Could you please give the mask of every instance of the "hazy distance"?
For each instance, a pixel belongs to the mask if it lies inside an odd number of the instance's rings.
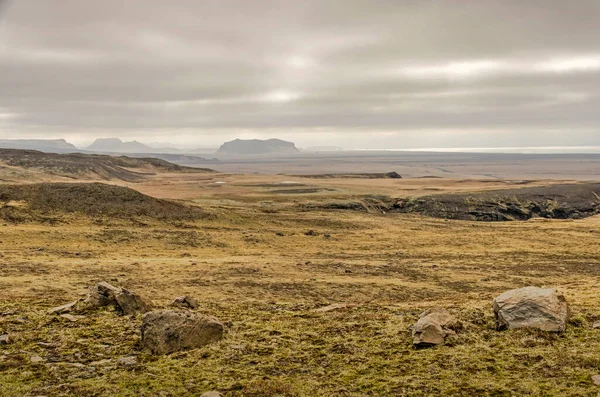
[[[600,91],[600,2],[594,0],[560,1],[556,0],[455,2],[451,1],[334,0],[330,1],[185,1],[139,0],[91,2],[44,0],[5,1],[0,12],[0,139],[63,138],[83,148],[98,138],[114,137],[170,147],[216,147],[234,138],[279,138],[295,142],[299,147],[338,146],[348,149],[378,149],[600,146]]]

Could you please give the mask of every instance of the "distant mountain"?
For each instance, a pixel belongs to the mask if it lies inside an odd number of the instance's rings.
[[[99,138],[91,145],[86,149],[90,151],[103,152],[128,153],[151,153],[155,151],[148,146],[136,141],[124,142],[117,138]]]
[[[44,152],[71,152],[78,151],[78,148],[63,139],[50,140],[38,139],[18,139],[16,140],[0,140],[0,148],[11,149],[23,149],[36,150]]]
[[[285,141],[278,139],[260,140],[256,139],[250,140],[245,140],[237,139],[232,141],[224,143],[217,152],[217,154],[238,155],[276,154],[291,154],[299,152],[294,143]]]

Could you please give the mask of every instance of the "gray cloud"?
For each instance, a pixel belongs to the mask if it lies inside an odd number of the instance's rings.
[[[136,0],[91,2],[74,0],[17,0],[0,5],[0,137],[67,137],[81,144],[101,135],[173,142],[198,146],[212,145],[237,136],[254,137],[278,136],[298,141],[301,145],[332,144],[366,147],[470,146],[572,145],[600,145],[600,105],[600,1],[580,0],[574,2],[533,0],[437,1],[398,0],[261,1],[231,0],[178,1]]]

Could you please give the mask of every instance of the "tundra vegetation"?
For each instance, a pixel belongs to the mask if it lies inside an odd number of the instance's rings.
[[[437,195],[461,194],[453,203],[466,202],[465,193],[521,188],[522,182],[348,177],[307,178],[284,176],[231,175],[157,170],[137,182],[114,179],[91,185],[79,177],[73,184],[0,185],[0,336],[0,396],[197,396],[212,390],[227,396],[596,396],[600,389],[595,380],[600,373],[600,219],[580,210],[577,219],[549,219],[535,215],[528,220],[489,221],[447,219],[414,212],[387,211],[373,202],[375,196],[407,200],[427,196],[426,203]],[[555,288],[569,304],[569,320],[556,332],[499,326],[492,303],[504,292],[524,287]],[[172,352],[171,347],[148,349],[141,333],[157,317],[177,317],[177,312],[186,318],[209,318],[219,334],[201,347]],[[414,344],[413,326],[428,317],[444,318],[443,344],[423,348]],[[101,283],[111,304],[83,307],[90,290]],[[570,205],[563,197],[550,197],[552,214]],[[145,300],[127,312],[119,299],[139,297]],[[72,307],[48,310],[81,299]],[[532,186],[547,186],[549,181],[535,181]],[[151,305],[159,314],[144,315]],[[533,208],[521,198],[521,208]],[[283,188],[298,192],[276,193]]]

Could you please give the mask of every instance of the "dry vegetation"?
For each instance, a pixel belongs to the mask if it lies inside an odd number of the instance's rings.
[[[590,378],[600,372],[600,330],[591,327],[600,317],[600,223],[598,218],[491,223],[434,219],[417,215],[318,210],[307,211],[298,206],[309,201],[323,203],[368,193],[419,195],[452,191],[497,189],[517,183],[433,180],[338,180],[310,181],[298,189],[316,188],[331,189],[291,194],[273,194],[288,177],[165,175],[134,187],[153,196],[185,199],[204,209],[201,218],[159,219],[144,212],[123,218],[82,211],[61,212],[59,224],[45,224],[35,221],[0,224],[0,334],[9,333],[13,343],[0,346],[0,396],[197,396],[210,389],[232,396],[596,396],[600,390]],[[47,309],[78,297],[101,279],[134,290],[160,306],[185,293],[200,300],[200,312],[214,315],[228,324],[225,340],[201,349],[159,357],[140,350],[140,318],[124,317],[109,309],[82,315],[75,322],[45,314]],[[495,331],[491,299],[505,290],[529,285],[556,287],[564,291],[575,313],[565,335],[526,331]],[[438,348],[418,350],[411,346],[410,328],[422,311],[433,306],[445,306],[465,324],[464,329]],[[139,364],[132,368],[97,364],[99,360],[137,355]],[[322,313],[313,311],[328,304],[344,302],[349,308]]]

